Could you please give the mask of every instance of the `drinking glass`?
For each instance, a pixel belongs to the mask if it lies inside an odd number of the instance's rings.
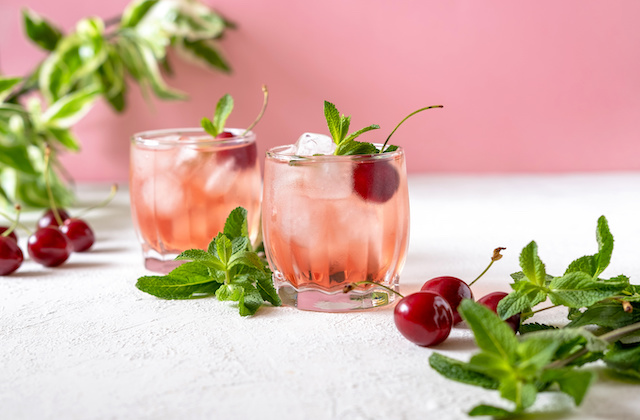
[[[248,224],[250,237],[254,243],[259,233],[261,190],[261,178],[254,133],[238,129],[227,129],[234,137],[215,139],[200,128],[189,128],[148,131],[135,134],[131,137],[130,160],[130,197],[133,223],[142,248],[146,269],[166,273],[183,262],[173,260],[182,251],[193,248],[206,249],[212,238],[222,231],[228,214],[236,207],[241,206],[248,210]]]
[[[274,282],[284,303],[305,310],[336,312],[373,308],[391,303],[397,296],[382,285],[397,291],[399,276],[405,261],[409,237],[409,204],[404,153],[401,148],[394,151],[369,155],[345,156],[296,156],[294,145],[275,147],[268,151],[265,162],[262,217],[265,252],[274,274]]]

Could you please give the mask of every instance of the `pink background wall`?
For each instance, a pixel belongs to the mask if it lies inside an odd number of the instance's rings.
[[[151,110],[135,91],[130,94],[127,114],[115,115],[102,102],[76,127],[84,145],[82,153],[65,157],[66,165],[78,180],[123,181],[128,175],[128,137],[134,132],[148,129],[198,125],[200,117],[211,115],[216,100],[227,91],[235,97],[237,108],[228,125],[244,126],[253,120],[261,104],[260,84],[267,83],[271,94],[270,107],[257,130],[261,152],[273,145],[292,142],[304,131],[326,132],[321,101],[332,100],[344,114],[351,115],[354,129],[376,122],[382,126],[379,137],[368,135],[369,140],[380,140],[409,112],[424,105],[443,104],[446,108],[417,115],[398,131],[394,140],[409,151],[408,166],[411,172],[543,172],[640,170],[640,0],[545,0],[536,2],[501,0],[326,0],[322,1],[268,0],[206,0],[239,25],[221,44],[235,72],[228,76],[173,60],[178,74],[168,84],[190,93],[190,102],[156,102]],[[128,1],[44,0],[2,0],[0,4],[0,69],[4,74],[21,75],[32,69],[42,54],[23,37],[19,9],[27,5],[67,29],[89,14],[106,18],[120,13]]]

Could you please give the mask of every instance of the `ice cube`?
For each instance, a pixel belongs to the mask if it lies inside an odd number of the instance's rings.
[[[156,214],[163,216],[172,216],[183,205],[184,195],[181,183],[170,176],[157,175],[153,178],[146,180],[141,188],[142,196],[146,206],[151,209],[155,209]]]
[[[326,160],[322,162],[315,162],[305,165],[301,165],[304,172],[304,179],[303,181],[305,194],[310,197],[316,199],[339,199],[348,197],[353,193],[352,168],[351,162]]]
[[[334,153],[336,145],[330,137],[325,135],[313,133],[304,133],[295,144],[296,148],[295,154],[299,156],[312,156],[318,154],[325,155],[329,155]]]
[[[239,171],[233,169],[234,163],[234,159],[219,159],[221,160],[216,160],[205,166],[202,176],[206,176],[205,190],[210,193],[215,193],[222,196],[226,194],[233,187],[235,187],[234,179],[239,175]]]

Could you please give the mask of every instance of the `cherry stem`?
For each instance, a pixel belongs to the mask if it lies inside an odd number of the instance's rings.
[[[347,293],[353,290],[357,286],[364,284],[368,284],[378,286],[391,292],[401,297],[402,298],[404,298],[404,295],[380,283],[371,281],[359,281],[361,282],[356,282],[348,284],[349,285],[344,286],[343,291],[343,293]]]
[[[55,202],[51,188],[49,170],[50,172],[50,162],[51,148],[47,145],[45,149],[45,153],[44,162],[45,170],[44,175],[47,192],[53,214],[56,221],[59,226],[63,225],[63,221],[57,208]]]
[[[402,124],[409,118],[414,115],[425,110],[435,108],[443,108],[443,106],[441,105],[433,105],[435,106],[430,106],[419,109],[413,112],[408,115],[401,121],[400,122],[389,135],[380,150],[380,153],[383,153],[386,146],[392,136],[400,126]]]
[[[0,215],[6,219],[11,222],[11,226],[7,230],[0,235],[2,236],[7,236],[18,226],[24,230],[31,236],[32,231],[23,224],[19,222],[19,218],[21,209],[20,205],[16,205],[15,208],[17,212],[15,219],[0,211]]]
[[[501,251],[507,249],[504,247],[499,247],[494,249],[493,254],[491,258],[491,260],[489,264],[481,274],[477,277],[468,285],[469,287],[473,285],[476,282],[487,272],[494,262],[502,258]]]
[[[609,343],[614,342],[626,335],[640,330],[640,322],[632,324],[613,330],[597,337]],[[547,369],[562,368],[590,351],[585,347],[567,358],[555,361],[546,366]]]
[[[108,197],[99,203],[98,203],[83,210],[76,215],[76,218],[80,218],[80,217],[97,208],[100,208],[105,206],[114,198],[116,194],[118,189],[118,185],[114,183],[111,187],[110,192]]]
[[[263,96],[264,95],[262,108],[257,117],[252,124],[250,124],[242,134],[242,136],[246,135],[261,119],[262,118],[267,107],[268,101],[268,92],[267,87],[266,85],[262,85]]]

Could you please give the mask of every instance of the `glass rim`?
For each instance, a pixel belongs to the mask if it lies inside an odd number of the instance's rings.
[[[134,133],[130,138],[132,143],[141,145],[150,146],[225,146],[238,145],[255,142],[257,135],[252,131],[245,133],[245,129],[235,128],[225,128],[225,130],[234,134],[234,137],[219,139],[214,138],[202,128],[196,127],[189,127],[185,128],[176,128],[149,130]],[[166,136],[184,136],[189,137],[186,139],[167,139]]]
[[[266,158],[269,159],[284,161],[294,161],[302,163],[305,162],[334,162],[357,161],[380,161],[393,160],[400,156],[404,156],[404,150],[401,146],[391,152],[369,154],[351,155],[330,155],[302,156],[283,152],[290,149],[295,146],[292,143],[287,145],[282,145],[270,148],[266,152]],[[382,143],[373,143],[379,150],[382,146]]]

